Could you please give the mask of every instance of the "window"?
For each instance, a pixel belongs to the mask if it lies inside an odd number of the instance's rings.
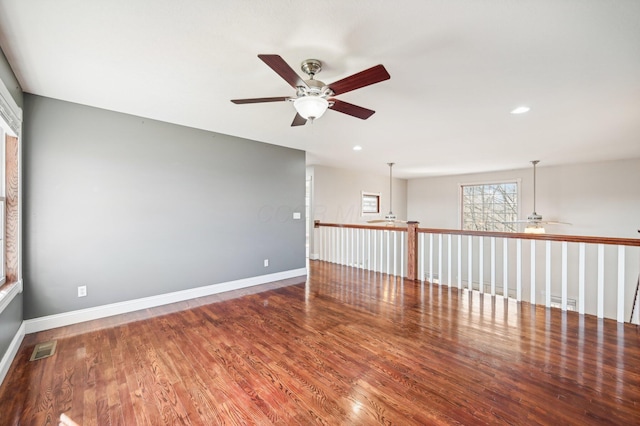
[[[462,230],[496,231],[501,232],[517,232],[517,223],[504,223],[518,220],[518,182],[504,182],[500,183],[468,185],[461,185]]]
[[[362,198],[361,203],[362,215],[373,214],[380,214],[380,193],[374,193],[362,192]]]
[[[0,128],[0,285],[6,282],[5,259],[6,244],[5,233],[5,214],[6,210],[5,175],[5,144],[7,135],[5,134],[4,125],[4,121],[0,118],[1,123]]]
[[[0,315],[22,290],[22,277],[20,271],[20,260],[19,233],[21,228],[19,194],[19,137],[22,120],[22,111],[18,106],[2,81],[0,79],[0,279],[5,284],[0,284]]]

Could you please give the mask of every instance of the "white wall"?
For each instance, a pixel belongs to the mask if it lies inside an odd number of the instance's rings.
[[[544,219],[571,222],[572,226],[565,225],[547,226],[547,233],[629,238],[640,238],[637,231],[640,227],[640,159],[625,160],[563,166],[545,166],[543,160],[537,168],[536,210]],[[394,180],[393,210],[400,218],[420,221],[421,228],[437,228],[460,229],[459,184],[486,183],[517,180],[520,185],[520,217],[525,218],[533,211],[533,170],[531,165],[516,170],[408,180]],[[307,174],[312,176],[314,184],[313,218],[324,222],[347,223],[364,223],[368,218],[361,217],[359,203],[361,190],[382,193],[383,213],[388,209],[388,175],[367,175],[320,166],[308,167]],[[617,267],[613,245],[605,254],[605,281],[604,314],[615,318]],[[587,294],[585,300],[587,313],[595,314],[597,301],[595,253],[588,251],[587,256]],[[631,248],[626,255],[628,266],[625,291],[627,300],[632,300],[637,274],[637,250]],[[553,243],[552,252],[552,274],[551,296],[561,295],[560,244]],[[535,293],[537,303],[544,303],[545,289],[544,277],[545,265],[541,260],[536,267],[537,273]],[[573,266],[569,273],[568,298],[578,300],[577,273]],[[497,262],[497,288],[503,287],[501,255],[502,247],[500,241]],[[531,284],[525,279],[522,284],[523,300],[530,301]],[[568,253],[570,265],[577,265],[577,247],[570,246]],[[511,265],[508,276],[509,288],[515,287],[515,268]],[[490,281],[488,265],[481,279],[486,286]],[[509,259],[515,259],[515,244],[509,243]],[[523,259],[530,259],[529,244],[523,246]],[[452,276],[443,278],[455,284],[457,280],[456,264]],[[525,278],[530,276],[530,266],[525,262],[522,273]],[[462,262],[464,280],[467,262],[465,245]],[[540,255],[544,253],[544,243],[538,242],[536,252]],[[489,258],[487,241],[484,248],[485,260]],[[479,286],[478,277],[474,275],[474,287]],[[477,272],[477,258],[473,269]],[[630,311],[630,305],[625,307],[625,311]]]
[[[347,170],[320,166],[309,166],[307,173],[313,176],[313,209],[312,216],[314,220],[331,223],[346,223],[351,224],[364,223],[368,220],[383,218],[389,211],[389,182],[388,165],[386,171],[386,175],[382,173],[384,170],[381,165],[381,175],[360,173]],[[400,219],[407,220],[407,179],[393,178],[393,200],[392,212]],[[381,194],[381,214],[377,216],[361,216],[361,191]]]
[[[547,226],[547,233],[633,238],[639,238],[640,220],[640,159],[624,160],[562,166],[545,166],[543,161],[537,166],[536,210],[544,219],[570,222],[573,226]],[[498,181],[520,179],[520,217],[525,218],[533,211],[533,189],[532,166],[518,170],[409,180],[407,190],[407,212],[410,219],[419,221],[421,227],[460,229],[459,185],[469,183],[486,183]]]
[[[385,174],[373,174],[359,173],[347,170],[316,165],[307,167],[307,178],[312,180],[311,222],[308,226],[313,227],[312,221],[317,220],[327,223],[358,224],[364,224],[367,220],[383,218],[389,211],[390,206],[389,193],[389,181],[388,166]],[[393,178],[392,210],[398,219],[407,219],[407,180]],[[376,216],[362,216],[360,203],[362,191],[381,194],[381,214]],[[312,259],[317,253],[318,248],[315,244],[313,229],[310,229],[310,255]]]
[[[639,238],[640,220],[640,158],[596,163],[545,167],[542,161],[537,169],[536,210],[544,219],[571,222],[572,226],[546,225],[547,233],[605,237]],[[487,183],[508,180],[520,180],[520,217],[525,218],[533,211],[533,179],[531,167],[509,171],[409,180],[408,185],[408,216],[419,222],[421,228],[439,228],[460,229],[459,185],[471,183]],[[605,259],[605,283],[604,308],[605,316],[615,317],[616,308],[617,276],[615,246],[606,248]],[[596,263],[595,252],[587,252],[587,265],[586,312],[596,314]],[[637,249],[631,247],[627,252],[626,294],[625,319],[630,311],[637,275]],[[552,296],[560,296],[560,275],[561,255],[558,243],[554,243],[552,251]],[[537,269],[536,300],[544,304],[544,267],[544,262],[538,262]],[[570,265],[568,297],[577,300],[578,294],[576,270]],[[569,247],[569,264],[577,265],[577,247]],[[529,300],[530,284],[526,278],[523,283],[523,300]],[[514,271],[512,267],[509,271],[509,287],[515,282]],[[523,259],[529,259],[529,243],[523,247]],[[528,277],[531,271],[526,261],[523,267],[523,276]],[[539,241],[537,251],[539,255],[544,253],[544,246]],[[483,282],[489,282],[488,271],[485,267]],[[509,258],[513,260],[515,247],[511,245]],[[497,284],[502,287],[502,276],[498,273]],[[462,264],[466,266],[466,245]],[[497,269],[502,269],[499,254]],[[488,258],[487,245],[484,259]],[[453,282],[458,277],[454,273]]]

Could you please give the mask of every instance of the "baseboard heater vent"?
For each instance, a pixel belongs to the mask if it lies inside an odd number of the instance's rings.
[[[557,296],[552,295],[551,298],[551,302],[550,307],[552,307],[562,309],[562,298]],[[566,307],[567,311],[577,311],[577,304],[575,299],[572,299],[568,298],[567,301],[567,305]]]
[[[34,349],[30,359],[30,361],[34,361],[49,357],[54,355],[57,344],[57,341],[53,340],[55,341],[51,341],[37,344]]]

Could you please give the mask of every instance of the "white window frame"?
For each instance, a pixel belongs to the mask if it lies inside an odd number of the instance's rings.
[[[6,252],[6,140],[7,134],[4,128],[9,126],[5,122],[0,116],[0,242],[0,287],[6,282],[6,260],[5,256]]]
[[[517,197],[516,208],[516,219],[520,217],[521,201],[522,196],[521,187],[521,178],[516,178],[512,179],[506,179],[476,182],[458,183],[458,225],[461,230],[464,230],[464,222],[463,218],[464,210],[463,201],[464,191],[464,187],[469,186],[484,186],[493,185],[512,184],[516,184]],[[507,232],[518,232],[517,224],[514,225],[511,231],[504,231]],[[503,231],[493,230],[491,232],[501,232]]]
[[[382,214],[381,205],[381,193],[375,192],[361,191],[360,203],[361,211],[361,216],[363,217],[378,216]],[[377,199],[377,212],[365,211],[365,198],[371,198],[374,197]]]
[[[6,164],[5,156],[6,150],[6,136],[9,135],[18,138],[19,162],[20,163],[21,152],[20,136],[22,125],[22,110],[17,104],[3,82],[0,79],[0,123],[2,142],[2,181],[3,189],[5,184]],[[18,294],[22,293],[23,289],[21,267],[21,258],[19,255],[18,260],[17,282],[0,284],[0,315]],[[5,257],[6,252],[4,245],[6,238],[5,220],[6,206],[6,199],[2,204],[4,205],[2,223],[3,233],[2,262],[3,268],[6,272]],[[21,227],[21,217],[22,213],[21,202],[18,200],[18,231]],[[17,244],[17,251],[20,253],[22,242],[19,234]],[[18,164],[18,173],[20,177],[20,164]],[[17,184],[21,187],[21,181]]]

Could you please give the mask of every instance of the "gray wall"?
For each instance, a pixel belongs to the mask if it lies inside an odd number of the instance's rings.
[[[18,294],[14,299],[0,314],[0,360],[4,356],[11,342],[15,336],[22,322],[23,316],[23,311],[22,294]]]
[[[305,237],[304,220],[292,220],[293,211],[304,212],[305,182],[305,152],[37,96],[25,94],[24,152],[24,247],[25,315],[26,319],[305,267]],[[81,285],[88,286],[88,297],[78,298],[76,288]],[[271,260],[268,269],[263,266],[264,258]]]
[[[11,342],[18,330],[23,320],[23,299],[22,295],[18,295],[0,314],[0,359],[3,358]],[[0,49],[0,79],[10,92],[16,103],[22,107],[22,92],[16,78],[11,69],[2,51]]]

